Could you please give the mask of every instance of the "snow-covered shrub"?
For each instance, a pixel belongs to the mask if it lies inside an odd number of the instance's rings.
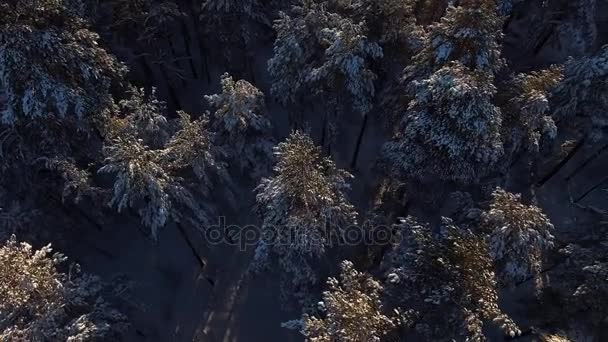
[[[416,332],[422,335],[424,340],[443,341],[451,341],[459,336],[465,337],[467,341],[485,341],[483,327],[485,323],[491,322],[512,337],[520,334],[519,327],[498,307],[498,292],[489,247],[483,238],[462,227],[457,227],[449,218],[443,218],[438,232],[426,224],[420,224],[410,217],[402,220],[397,227],[401,233],[385,260],[388,267],[386,290],[390,294],[395,306],[400,307],[401,311],[415,310],[417,316],[425,318],[413,326]]]
[[[296,131],[275,148],[276,163],[273,177],[263,179],[257,189],[257,205],[256,210],[262,221],[262,239],[257,247],[254,267],[262,267],[277,259],[281,271],[291,283],[290,287],[284,286],[285,292],[295,287],[297,291],[307,284],[316,283],[318,277],[310,264],[323,256],[335,238],[340,238],[341,231],[356,221],[356,213],[354,208],[348,201],[344,192],[349,188],[347,180],[353,176],[337,167],[329,158],[323,157],[320,150],[306,134]],[[302,296],[295,292],[290,295]]]
[[[274,45],[274,55],[268,62],[268,69],[273,81],[271,93],[283,103],[294,102],[297,96],[307,92],[320,93],[328,93],[334,96],[346,92],[358,112],[367,113],[371,108],[371,102],[375,93],[374,82],[376,75],[370,68],[371,61],[382,57],[382,49],[378,44],[369,40],[366,35],[367,28],[365,22],[356,22],[337,13],[328,11],[325,4],[319,4],[312,1],[304,1],[301,7],[294,7],[291,16],[283,13],[274,25],[278,35]]]
[[[118,340],[126,327],[126,317],[111,307],[107,301],[101,296],[104,285],[94,276],[72,272],[65,274],[59,271],[58,266],[67,259],[58,253],[53,254],[50,244],[36,251],[27,243],[19,243],[14,236],[0,246],[0,340],[5,341],[113,341]]]
[[[554,116],[560,120],[565,120],[575,118],[583,118],[581,130],[589,132],[591,139],[599,139],[604,135],[604,131],[608,125],[606,114],[608,110],[608,44],[595,55],[578,59],[569,59],[564,66],[564,78],[557,86],[550,99]]]
[[[488,210],[483,212],[481,216],[481,228],[489,234],[490,251],[498,270],[498,277],[501,283],[511,285],[524,280],[532,276],[536,278],[537,286],[541,286],[539,276],[541,271],[544,253],[553,246],[553,238],[552,234],[553,226],[541,209],[532,205],[526,205],[521,202],[521,196],[507,192],[498,187],[492,194],[492,200]]]
[[[514,91],[513,97],[509,101],[503,112],[505,116],[503,122],[503,126],[505,138],[505,144],[508,148],[511,157],[519,151],[523,150],[533,154],[537,154],[543,141],[548,142],[553,141],[557,135],[557,127],[551,115],[548,97],[551,91],[561,79],[562,73],[560,68],[553,67],[548,69],[527,74],[519,74],[514,79],[509,90]]]
[[[98,44],[99,37],[88,28],[88,24],[82,17],[80,1],[54,0],[21,0],[0,3],[0,78],[0,91],[2,99],[1,120],[4,124],[27,123],[32,119],[52,116],[59,119],[72,118],[82,121],[101,116],[112,103],[110,88],[113,82],[122,79],[126,69],[119,63]]]
[[[327,289],[323,294],[323,299],[318,304],[319,317],[312,315],[304,314],[302,320],[302,332],[307,341],[314,342],[330,341],[343,342],[378,341],[397,326],[396,319],[386,316],[380,299],[383,288],[382,284],[368,274],[356,270],[352,262],[344,260],[341,264],[341,271],[339,279],[331,278],[327,280]]]
[[[474,72],[457,62],[440,69],[428,79],[413,82],[409,90],[415,97],[403,117],[402,127],[391,142],[384,144],[382,161],[387,165],[391,173],[399,178],[438,179],[463,183],[473,183],[492,171],[503,154],[501,131],[502,118],[500,109],[491,102],[496,91],[491,74],[480,72]]]
[[[215,134],[216,145],[221,146],[231,160],[239,164],[242,171],[252,171],[251,177],[255,178],[268,172],[272,158],[272,152],[273,142],[270,122],[265,115],[264,94],[250,83],[244,80],[235,81],[226,73],[221,78],[222,93],[205,97],[215,110],[212,128]]]
[[[461,1],[458,6],[449,5],[445,14],[440,21],[429,26],[428,30],[428,36],[421,51],[414,57],[412,65],[406,68],[406,73],[417,78],[416,75],[427,75],[453,61],[458,61],[466,67],[476,70],[494,73],[504,66],[504,62],[500,56],[501,49],[499,41],[502,37],[502,19],[497,15],[494,0],[472,0],[470,1]]]

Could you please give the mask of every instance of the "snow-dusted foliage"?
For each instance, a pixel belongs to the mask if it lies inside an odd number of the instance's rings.
[[[93,192],[90,182],[90,176],[88,172],[78,167],[73,160],[57,158],[50,159],[44,159],[46,168],[55,172],[62,177],[63,183],[62,199],[64,202],[68,199],[73,199],[76,203],[82,200],[84,196]]]
[[[553,247],[553,226],[540,208],[532,205],[526,205],[521,202],[521,196],[507,192],[498,187],[493,193],[489,209],[483,212],[481,216],[481,227],[489,236],[490,253],[498,269],[498,278],[502,284],[512,285],[533,276],[537,281],[537,286],[541,286],[539,277],[542,267],[543,257],[546,251]]]
[[[457,62],[444,67],[433,74],[429,79],[413,82],[410,86],[410,92],[415,95],[403,117],[402,127],[391,142],[384,144],[382,160],[392,174],[400,178],[412,178],[420,180],[438,179],[463,183],[473,183],[493,170],[503,153],[501,130],[502,119],[500,109],[491,102],[496,90],[492,83],[493,77],[489,74],[481,72],[474,72]]]
[[[499,42],[502,37],[502,19],[496,13],[496,3],[492,0],[472,0],[460,2],[458,6],[449,5],[445,14],[440,21],[429,26],[428,30],[429,34],[421,51],[414,57],[412,65],[406,68],[406,75],[423,75],[423,77],[453,61],[458,61],[466,67],[476,70],[495,73],[505,64],[499,54],[501,49]]]
[[[101,296],[104,286],[95,276],[74,272],[71,268],[69,274],[61,273],[57,267],[67,259],[61,255],[53,252],[49,244],[37,250],[27,243],[19,243],[14,236],[0,246],[0,341],[118,341],[126,326],[126,317],[111,307],[109,303]]]
[[[344,260],[341,264],[341,271],[339,279],[331,278],[327,280],[327,289],[323,294],[322,300],[317,304],[319,316],[304,314],[302,320],[302,332],[306,341],[315,342],[342,342],[379,341],[398,325],[397,319],[387,316],[380,299],[383,288],[381,283],[368,274],[356,270],[352,262]]]
[[[232,16],[238,13],[261,22],[266,22],[268,21],[263,10],[262,6],[258,0],[204,0],[202,4],[202,11],[205,13],[212,13],[219,16]]]
[[[415,13],[416,1],[410,0],[387,0],[383,1],[367,0],[363,0],[361,6],[356,10],[363,16],[370,27],[370,31],[377,30],[378,38],[381,44],[385,45],[387,44],[407,47],[409,51],[417,51],[420,47],[425,33],[423,29],[416,24],[416,18]],[[379,27],[372,27],[375,25]]]
[[[412,321],[414,331],[421,335],[423,340],[444,341],[452,341],[460,336],[469,341],[485,341],[483,327],[485,323],[490,322],[499,327],[507,335],[512,337],[520,334],[519,328],[498,306],[497,284],[494,273],[489,247],[484,239],[461,227],[456,227],[450,219],[442,217],[442,224],[437,232],[428,225],[420,224],[410,217],[402,220],[398,227],[400,233],[398,241],[386,257],[385,261],[388,267],[386,291],[390,293],[396,306],[400,307],[402,312],[413,310],[415,315],[424,319]]]
[[[596,37],[597,39],[598,29],[596,25],[596,17],[598,9],[597,0],[573,0],[568,2],[568,6],[564,11],[566,14],[557,29],[557,33],[562,46],[563,52],[570,56],[582,56],[591,52],[595,45]]]
[[[245,80],[234,81],[226,72],[221,78],[222,93],[205,97],[215,110],[212,128],[216,136],[216,145],[221,146],[231,160],[239,165],[242,171],[251,171],[251,176],[255,178],[268,172],[272,158],[272,152],[273,142],[270,122],[265,115],[264,94],[254,86]]]
[[[110,92],[112,82],[121,79],[126,69],[98,45],[98,35],[90,31],[81,11],[83,7],[81,1],[53,0],[19,0],[0,3],[0,75],[0,90],[2,98],[1,121],[6,124],[13,124],[32,119],[53,116],[60,119],[71,117],[81,120],[101,116],[112,103]]]
[[[340,95],[344,92],[349,95],[355,109],[361,113],[366,113],[370,110],[375,91],[374,82],[376,75],[370,68],[370,62],[383,56],[381,47],[367,38],[367,30],[365,22],[356,22],[338,13],[328,11],[326,3],[315,3],[314,1],[306,0],[302,5],[294,7],[290,15],[282,13],[274,25],[278,35],[274,45],[274,55],[268,62],[268,69],[273,81],[271,93],[283,103],[294,102],[296,98],[308,92],[317,94],[328,93],[332,96]]]
[[[234,47],[244,48],[247,44],[252,43],[256,34],[256,26],[262,25],[267,27],[271,27],[271,22],[268,18],[262,3],[257,0],[204,0],[201,6],[200,19],[205,27],[205,30],[221,43],[231,45]],[[230,52],[224,50],[225,56],[230,57]],[[229,48],[229,46],[225,46],[224,49]]]
[[[539,152],[542,142],[551,142],[557,137],[557,127],[551,115],[548,97],[552,89],[560,82],[562,75],[561,68],[553,67],[548,69],[527,74],[520,74],[515,77],[511,86],[514,93],[507,106],[503,111],[505,115],[503,124],[506,148],[511,156],[522,150],[535,154]]]
[[[513,8],[519,3],[523,1],[521,0],[498,0],[496,1],[497,5],[497,8],[498,14],[503,16],[507,16],[511,15]]]
[[[565,310],[570,326],[582,324],[591,329],[591,335],[595,335],[592,330],[607,331],[608,325],[606,318],[608,314],[608,265],[605,260],[608,253],[608,235],[604,234],[598,239],[592,240],[592,243],[578,244],[569,244],[560,251],[566,258],[563,266],[559,268],[549,277],[550,285],[561,297],[562,302],[566,304],[558,308],[563,316]]]
[[[340,233],[347,227],[356,222],[356,213],[354,207],[347,200],[345,192],[349,187],[347,180],[353,177],[348,172],[338,169],[329,158],[323,157],[320,150],[306,134],[296,131],[275,148],[276,163],[273,177],[263,179],[257,189],[257,205],[256,210],[262,221],[262,239],[257,247],[254,267],[262,267],[277,259],[282,274],[291,285],[283,283],[285,291],[296,290],[290,296],[302,297],[300,290],[305,290],[304,286],[317,282],[317,276],[311,264],[325,255],[326,250],[331,247],[332,239],[340,238]]]
[[[608,44],[595,55],[578,59],[569,59],[564,66],[564,77],[553,93],[551,99],[551,107],[556,118],[563,119],[569,119],[577,117],[584,119],[581,124],[581,129],[588,132],[592,139],[599,139],[604,135],[604,131],[608,125],[606,114],[608,110]]]
[[[164,226],[170,216],[172,203],[170,198],[169,189],[173,187],[179,187],[179,181],[173,176],[165,163],[165,154],[163,150],[152,150],[133,137],[126,137],[115,139],[104,148],[105,164],[98,172],[103,173],[116,174],[117,178],[114,184],[113,197],[109,205],[116,206],[119,212],[127,208],[132,207],[136,208],[144,224],[151,228],[153,237],[157,238],[159,229]]]
[[[171,34],[171,26],[176,20],[184,15],[180,10],[178,5],[174,2],[170,1],[144,0],[108,0],[101,3],[102,8],[108,10],[111,31],[115,33],[119,32],[126,36],[133,35],[140,42],[149,43],[153,43],[161,37],[166,37]]]
[[[180,129],[173,135],[167,144],[165,150],[172,168],[177,169],[191,168],[199,181],[198,185],[203,194],[207,195],[213,186],[213,177],[217,177],[216,181],[227,183],[231,182],[228,174],[225,169],[225,165],[220,160],[226,153],[221,149],[212,144],[212,135],[208,128],[209,124],[208,120],[205,116],[195,120],[191,119],[189,115],[183,112],[177,112],[180,116],[179,121],[179,125]]]
[[[177,207],[180,204],[191,210],[195,218],[206,224],[206,215],[196,202],[191,192],[184,185],[178,174],[180,170],[191,168],[198,179],[199,190],[206,195],[212,186],[211,178],[219,173],[224,174],[223,165],[216,161],[216,152],[211,144],[211,139],[206,127],[208,121],[203,118],[193,121],[184,113],[180,113],[180,128],[171,138],[163,148],[153,149],[145,145],[140,138],[125,131],[123,135],[114,136],[104,147],[104,166],[99,169],[98,173],[107,173],[116,175],[113,191],[113,197],[109,204],[116,207],[119,212],[127,208],[136,209],[144,224],[151,228],[152,235],[156,240],[160,228],[166,224],[169,218],[178,219],[183,215]]]
[[[106,132],[110,136],[133,135],[141,139],[147,145],[154,147],[161,147],[166,143],[169,138],[169,129],[167,120],[164,114],[166,111],[166,106],[164,102],[158,100],[156,96],[156,89],[152,88],[151,94],[146,95],[144,89],[131,88],[129,91],[130,96],[124,99],[119,102],[120,113],[122,114],[120,118],[113,118],[106,120],[107,125]]]

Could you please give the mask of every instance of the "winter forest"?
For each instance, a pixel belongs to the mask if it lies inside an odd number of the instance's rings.
[[[608,342],[608,28],[608,0],[0,0],[0,341],[185,341],[204,342],[299,341],[322,342],[483,341]]]

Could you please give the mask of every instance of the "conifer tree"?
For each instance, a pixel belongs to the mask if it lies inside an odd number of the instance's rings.
[[[277,262],[280,270],[284,277],[283,288],[287,295],[303,300],[308,286],[317,282],[317,276],[313,266],[315,262],[326,257],[326,251],[332,247],[332,243],[341,238],[341,233],[347,227],[356,222],[356,213],[353,206],[347,200],[345,192],[349,187],[347,182],[352,176],[345,171],[338,169],[330,159],[323,157],[320,150],[306,134],[296,131],[275,148],[276,163],[273,177],[263,179],[257,189],[257,205],[256,210],[262,221],[262,240],[257,244],[254,267],[261,268],[268,266],[272,262]]]
[[[520,330],[510,317],[501,311],[498,304],[498,290],[488,244],[469,230],[458,227],[449,219],[443,217],[438,232],[426,224],[420,224],[412,217],[403,220],[398,226],[399,232],[398,241],[386,257],[386,263],[388,267],[386,291],[390,292],[393,303],[403,312],[414,310],[410,313],[414,318],[408,323],[424,340],[450,341],[458,337],[473,341],[483,341],[487,340],[483,330],[484,324],[491,322],[502,329],[506,335],[513,337],[520,334]]]
[[[209,212],[203,209],[194,198],[192,191],[200,191],[204,196],[208,195],[215,179],[228,181],[228,176],[224,169],[224,165],[219,161],[220,150],[215,148],[211,142],[212,138],[207,128],[208,123],[205,117],[193,121],[186,113],[180,112],[180,118],[177,124],[179,128],[162,146],[155,148],[146,145],[143,139],[148,133],[149,126],[139,124],[142,117],[155,118],[159,113],[144,113],[129,115],[122,119],[112,120],[109,125],[113,131],[107,141],[103,151],[105,158],[103,165],[97,172],[117,175],[113,189],[113,196],[108,205],[116,207],[119,212],[129,208],[136,210],[145,226],[150,227],[153,239],[157,239],[159,231],[170,219],[179,220],[184,217],[190,217],[200,224],[207,225]],[[179,176],[181,171],[191,169],[197,179],[197,188],[190,189],[183,178]],[[144,107],[153,112],[158,110],[159,106],[149,105]],[[183,210],[190,210],[190,215],[184,214]]]
[[[597,140],[603,137],[606,126],[606,121],[605,113],[608,108],[608,84],[606,80],[608,76],[608,45],[600,49],[597,54],[579,59],[569,59],[564,66],[564,78],[557,86],[550,99],[553,115],[559,120],[565,120],[575,118],[581,131],[588,134],[592,140]]]
[[[492,194],[492,200],[488,210],[481,214],[481,227],[489,236],[490,253],[497,266],[499,279],[502,284],[513,285],[530,277],[535,277],[537,287],[541,286],[541,282],[539,277],[541,270],[545,252],[553,247],[553,226],[549,220],[538,207],[525,205],[521,201],[521,196],[506,192],[498,187]]]
[[[503,154],[501,131],[502,118],[500,109],[491,102],[496,90],[488,73],[472,72],[462,64],[456,62],[439,70],[426,80],[413,82],[410,91],[416,94],[416,98],[411,102],[402,122],[402,129],[391,142],[385,144],[383,151],[383,161],[388,167],[390,172],[402,179],[413,178],[421,181],[436,179],[466,184],[475,182],[492,171]]]
[[[2,123],[7,124],[27,123],[37,118],[53,117],[59,119],[73,118],[84,122],[104,114],[113,101],[110,92],[113,83],[122,79],[125,69],[116,59],[99,46],[99,36],[91,31],[82,11],[83,5],[80,1],[54,0],[17,0],[5,2],[1,5],[0,26],[0,81],[2,85],[3,106],[1,114]]]
[[[326,93],[330,96],[348,95],[348,99],[353,102],[353,108],[360,113],[367,113],[371,108],[371,102],[375,92],[374,81],[377,75],[370,69],[370,62],[383,56],[381,47],[376,43],[369,40],[366,34],[367,30],[365,22],[356,22],[337,12],[330,11],[328,4],[305,0],[302,5],[294,7],[290,15],[282,13],[276,23],[277,39],[274,45],[274,56],[268,61],[268,70],[273,80],[272,93],[283,103],[293,102],[304,93],[311,92],[318,94]]]
[[[114,341],[120,339],[127,326],[126,317],[111,306],[102,296],[105,286],[97,277],[78,273],[76,268],[70,268],[70,274],[62,273],[59,268],[66,258],[60,254],[53,253],[50,244],[37,250],[25,242],[18,243],[13,235],[9,240],[0,245],[0,341]]]
[[[516,75],[505,92],[512,91],[511,97],[503,110],[504,116],[503,126],[505,141],[505,148],[511,158],[520,151],[524,151],[536,156],[544,143],[551,142],[557,137],[557,128],[554,118],[550,115],[549,96],[554,87],[560,82],[562,74],[560,67],[553,67],[548,69],[530,73]]]
[[[251,176],[255,178],[268,172],[272,158],[273,140],[271,134],[271,124],[265,115],[264,94],[250,83],[244,80],[234,81],[231,76],[226,73],[221,78],[222,91],[220,94],[205,96],[206,100],[210,103],[215,110],[213,114],[214,119],[212,128],[216,136],[216,144],[224,150],[230,160],[239,165],[242,171],[251,171]]]
[[[368,341],[379,341],[394,330],[398,324],[397,319],[386,315],[381,300],[383,285],[368,274],[356,270],[352,262],[346,260],[341,263],[341,272],[339,278],[328,278],[327,283],[327,290],[323,292],[323,299],[317,305],[320,316],[304,314],[302,320],[302,332],[307,341],[334,341],[345,342]]]

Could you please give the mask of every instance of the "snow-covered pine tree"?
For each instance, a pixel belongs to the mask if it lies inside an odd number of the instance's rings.
[[[598,28],[596,22],[598,7],[597,0],[575,0],[567,2],[563,10],[565,14],[561,19],[556,31],[562,53],[568,56],[583,56],[589,54],[597,47],[596,42],[598,35]]]
[[[264,6],[261,1],[255,0],[203,0],[201,5],[200,18],[206,32],[214,39],[221,44],[224,56],[231,59],[237,55],[242,55],[248,58],[249,54],[248,48],[258,33],[259,26],[270,28],[271,22],[267,16]],[[233,54],[230,48],[236,48],[238,52]]]
[[[319,341],[353,342],[358,341],[379,341],[398,326],[398,319],[387,314],[381,301],[383,285],[369,274],[357,271],[352,262],[346,260],[341,263],[341,272],[339,278],[328,278],[327,283],[327,290],[323,292],[322,301],[318,302],[317,307],[318,315],[312,315],[305,313],[302,318],[301,329],[306,341],[314,342]]]
[[[497,284],[494,273],[489,247],[483,238],[462,227],[457,227],[449,218],[442,218],[442,223],[438,232],[426,224],[420,224],[410,216],[398,225],[399,233],[397,241],[385,258],[387,269],[387,282],[385,290],[389,294],[393,305],[400,308],[401,313],[413,310],[412,315],[423,319],[410,321],[414,330],[423,340],[448,341],[462,337],[469,341],[487,341],[483,329],[484,324],[490,322],[497,326],[507,335],[513,337],[520,334],[519,327],[499,308]]]
[[[204,97],[214,109],[212,129],[215,134],[215,144],[223,149],[226,153],[228,158],[239,165],[242,171],[250,171],[253,178],[265,175],[271,168],[273,141],[270,122],[265,114],[264,94],[254,86],[245,80],[234,81],[230,74],[224,73],[221,79],[222,93]]]
[[[396,54],[407,52],[416,52],[421,46],[423,38],[425,34],[423,28],[416,23],[416,1],[412,0],[388,0],[382,1],[366,0],[362,0],[355,11],[360,17],[364,18],[369,27],[370,35],[376,37],[385,50],[388,46],[394,49]]]
[[[475,182],[492,171],[503,154],[501,131],[502,117],[500,109],[491,102],[497,89],[492,85],[493,77],[486,72],[472,71],[457,61],[440,69],[428,79],[413,82],[409,89],[415,96],[402,120],[402,128],[391,142],[386,143],[383,149],[381,162],[386,165],[390,173],[402,179],[413,178],[421,181],[435,179],[466,184]]]
[[[351,19],[338,13],[329,11],[326,2],[317,3],[311,0],[304,0],[301,6],[295,6],[289,15],[282,13],[274,25],[278,35],[274,45],[274,55],[268,62],[268,69],[273,81],[271,93],[283,103],[293,102],[305,92],[312,92],[316,94],[327,94],[334,97],[345,94],[353,104],[354,109],[361,113],[367,113],[370,109],[375,92],[374,81],[377,75],[370,69],[370,62],[383,56],[381,47],[367,38],[366,22],[355,22]]]
[[[205,115],[193,121],[187,113],[182,112],[178,112],[179,116],[178,125],[179,129],[170,139],[165,148],[165,153],[168,158],[170,167],[175,170],[191,169],[194,173],[198,181],[197,187],[206,197],[214,186],[220,183],[227,184],[231,184],[231,180],[224,163],[221,161],[226,155],[222,148],[213,144],[213,134],[209,129],[209,120]]]
[[[604,136],[608,121],[606,114],[608,110],[608,45],[604,45],[595,55],[576,59],[570,59],[565,63],[563,80],[558,84],[550,99],[551,109],[556,120],[564,120],[577,118],[579,129],[593,140],[599,140]],[[568,125],[572,127],[572,121],[568,120]]]
[[[50,244],[37,250],[25,242],[18,243],[13,235],[9,240],[0,244],[0,341],[115,341],[120,339],[127,326],[126,317],[115,309],[102,297],[105,286],[97,277],[77,272],[77,268],[71,266],[69,274],[62,273],[59,268],[66,258],[60,254],[53,253]]]
[[[0,6],[0,90],[2,98],[1,121],[5,124],[30,123],[32,119],[52,117],[59,119],[73,118],[82,123],[105,114],[107,109],[113,103],[110,89],[113,83],[122,79],[126,69],[119,63],[98,44],[98,35],[91,31],[82,11],[84,7],[82,1],[54,0],[20,0],[3,2]]]
[[[113,117],[106,120],[107,125],[105,132],[110,138],[122,135],[134,135],[141,139],[145,144],[154,148],[162,147],[168,140],[170,135],[168,122],[164,114],[166,110],[165,102],[157,100],[156,89],[152,88],[151,93],[146,95],[144,89],[139,89],[132,87],[129,91],[130,96],[124,99],[119,102],[120,118]]]
[[[128,208],[135,209],[141,218],[143,224],[151,229],[152,237],[157,240],[160,227],[164,226],[170,218],[178,221],[185,216],[183,209],[190,210],[192,218],[203,225],[208,224],[208,214],[194,199],[192,191],[178,175],[181,170],[191,168],[198,179],[197,190],[207,195],[212,187],[213,176],[228,177],[222,163],[217,160],[219,152],[212,146],[206,118],[202,118],[192,121],[187,114],[180,112],[179,129],[163,147],[155,149],[147,146],[139,135],[133,133],[132,128],[141,127],[135,123],[120,123],[114,126],[125,128],[121,134],[112,135],[104,147],[105,159],[99,173],[115,174],[116,178],[113,189],[113,197],[109,204],[116,207],[119,212]],[[126,118],[140,117],[134,115]]]
[[[579,328],[589,336],[605,336],[608,326],[606,319],[608,315],[608,288],[606,280],[608,276],[608,265],[605,260],[608,253],[608,235],[605,231],[597,237],[580,243],[571,243],[559,251],[565,258],[564,262],[556,267],[554,271],[548,274],[550,288],[553,294],[558,296],[558,306],[553,309],[557,311],[557,317],[563,318],[563,324],[573,328]]]
[[[269,22],[264,12],[260,1],[256,0],[204,0],[202,3],[202,13],[213,13],[220,16],[227,17],[233,16],[237,14],[241,14],[245,17],[257,20],[261,22]],[[219,20],[223,20],[226,18],[219,18]]]
[[[341,234],[346,227],[355,223],[357,214],[353,206],[348,202],[345,192],[349,187],[348,180],[353,177],[345,171],[338,169],[330,159],[322,156],[320,148],[315,146],[311,138],[297,130],[275,148],[276,163],[273,177],[263,179],[257,189],[257,202],[256,211],[262,221],[262,240],[257,244],[254,268],[261,269],[276,261],[283,276],[282,287],[287,298],[305,299],[307,287],[317,282],[317,273],[313,266],[315,262],[324,257],[326,252],[336,240],[342,238]]]
[[[524,151],[536,156],[539,152],[543,143],[551,142],[556,138],[557,128],[549,109],[549,96],[554,87],[561,81],[562,71],[560,67],[551,67],[549,69],[516,75],[504,93],[512,92],[511,97],[503,110],[504,115],[503,122],[503,135],[505,139],[505,151],[511,159],[520,151]]]
[[[460,0],[457,6],[449,5],[444,16],[437,22],[427,28],[428,34],[421,50],[417,55],[413,57],[412,64],[407,67],[404,72],[406,79],[424,78],[453,61],[458,61],[463,65],[473,70],[495,73],[504,66],[504,62],[500,55],[501,48],[500,43],[502,36],[502,18],[496,14],[496,2],[492,0]]]
[[[539,289],[542,284],[540,274],[545,253],[553,247],[553,225],[540,208],[532,205],[526,205],[521,202],[521,196],[507,192],[498,187],[493,193],[488,210],[484,211],[481,216],[481,228],[488,236],[488,241],[491,255],[497,267],[497,277],[502,285],[514,285],[533,276]]]

